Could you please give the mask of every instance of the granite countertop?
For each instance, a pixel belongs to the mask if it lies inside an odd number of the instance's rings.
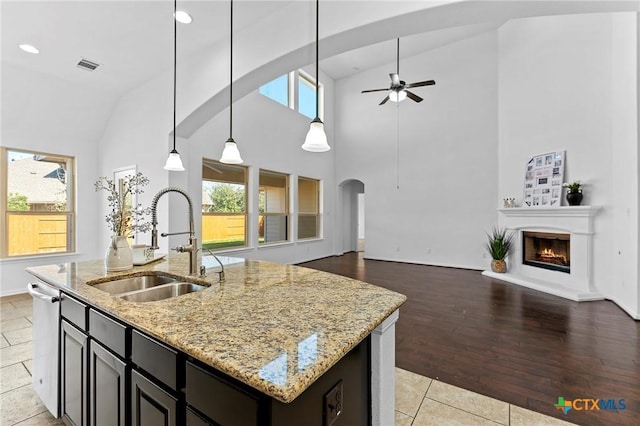
[[[282,402],[291,402],[370,333],[406,301],[404,295],[360,281],[303,267],[235,258],[222,258],[225,264],[226,282],[218,284],[216,264],[209,255],[201,259],[208,268],[206,278],[188,276],[188,254],[177,254],[124,272],[107,273],[103,260],[57,264],[27,268],[27,272],[73,295],[199,360]],[[129,302],[91,286],[122,277],[151,273],[209,286],[202,291],[158,301],[141,303]]]

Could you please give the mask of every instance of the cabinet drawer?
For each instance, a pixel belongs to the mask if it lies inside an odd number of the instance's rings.
[[[61,315],[83,331],[87,331],[88,329],[87,313],[88,309],[87,305],[75,299],[64,293],[61,293]]]
[[[132,336],[132,343],[131,358],[132,362],[155,378],[159,380],[174,390],[177,390],[177,371],[178,353],[174,350],[151,338],[133,329]]]
[[[218,426],[203,418],[199,415],[193,411],[191,407],[187,407],[186,412],[186,426]]]
[[[90,335],[122,358],[125,358],[129,355],[127,341],[128,327],[90,308],[89,315],[89,325]]]
[[[258,424],[259,401],[254,397],[222,379],[215,376],[190,362],[186,363],[186,402],[204,414],[218,424],[243,426],[248,425],[254,426]]]

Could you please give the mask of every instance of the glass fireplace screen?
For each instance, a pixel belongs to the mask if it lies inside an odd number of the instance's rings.
[[[570,234],[523,231],[523,264],[527,265],[561,272],[570,273]]]

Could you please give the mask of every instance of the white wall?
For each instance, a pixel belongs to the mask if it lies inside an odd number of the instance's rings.
[[[101,246],[97,245],[95,229],[100,225],[94,209],[99,202],[93,186],[96,179],[95,171],[98,167],[97,147],[100,136],[115,101],[111,94],[83,87],[43,74],[15,67],[3,61],[1,82],[2,90],[2,120],[0,144],[6,147],[75,156],[77,183],[76,190],[76,252],[68,255],[39,256],[34,258],[8,259],[0,260],[1,296],[26,292],[26,282],[33,278],[23,270],[28,267],[53,263],[60,263],[100,257],[103,253]]]
[[[407,83],[434,78],[436,85],[412,90],[425,99],[420,104],[407,99],[398,107],[391,102],[377,106],[386,93],[360,94],[360,90],[389,87],[389,73],[395,71],[395,63],[361,73],[337,82],[336,116],[340,118],[336,123],[336,174],[338,183],[352,178],[364,182],[366,201],[366,257],[372,258],[481,269],[486,267],[488,259],[483,258],[484,233],[496,223],[497,175],[497,42],[494,31],[401,61],[400,75]],[[399,170],[397,164],[397,135],[399,135]]]
[[[566,150],[565,181],[578,179],[586,183],[583,205],[603,206],[595,221],[593,269],[596,287],[607,297],[620,301],[629,312],[637,312],[637,304],[625,300],[637,299],[638,184],[637,123],[638,118],[635,56],[637,52],[635,13],[622,14],[601,14],[535,18],[509,21],[499,29],[499,198],[512,197],[522,200],[524,166],[531,156],[557,150]]]
[[[333,235],[334,231],[336,187],[333,168],[334,150],[324,153],[311,153],[300,149],[311,120],[295,111],[279,104],[255,91],[233,104],[233,136],[238,146],[245,165],[249,167],[249,206],[248,228],[249,248],[236,250],[227,253],[241,257],[275,261],[283,263],[294,263],[326,256],[333,254]],[[290,184],[292,196],[290,207],[292,213],[297,210],[297,175],[322,180],[323,239],[297,242],[292,239],[292,243],[258,247],[257,215],[259,168],[290,174]],[[194,195],[194,202],[198,207],[201,203],[202,157],[218,160],[221,156],[224,143],[229,136],[229,112],[227,107],[223,112],[214,117],[196,132],[186,143],[189,149],[187,169],[189,193]],[[333,109],[333,80],[321,73],[325,97],[324,115],[325,129],[330,145],[333,145],[334,114]],[[297,221],[292,214],[291,235],[295,238]],[[198,235],[201,233],[201,221],[197,220]],[[171,216],[176,216],[171,209]]]

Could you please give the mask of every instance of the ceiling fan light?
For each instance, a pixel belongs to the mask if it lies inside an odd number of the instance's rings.
[[[400,102],[407,98],[407,94],[405,90],[395,91],[397,90],[392,90],[389,94],[389,99],[393,102]]]
[[[311,152],[325,152],[330,150],[330,147],[328,143],[326,134],[324,130],[324,125],[322,121],[317,117],[310,123],[309,131],[306,136],[304,144],[302,145],[302,149]]]
[[[222,156],[220,160],[221,163],[230,164],[242,164],[243,162],[242,158],[241,158],[239,150],[236,143],[233,138],[229,138],[225,143],[225,147],[223,151]]]
[[[170,171],[184,171],[185,169],[181,160],[179,153],[174,149],[170,153],[165,164],[164,169]]]

